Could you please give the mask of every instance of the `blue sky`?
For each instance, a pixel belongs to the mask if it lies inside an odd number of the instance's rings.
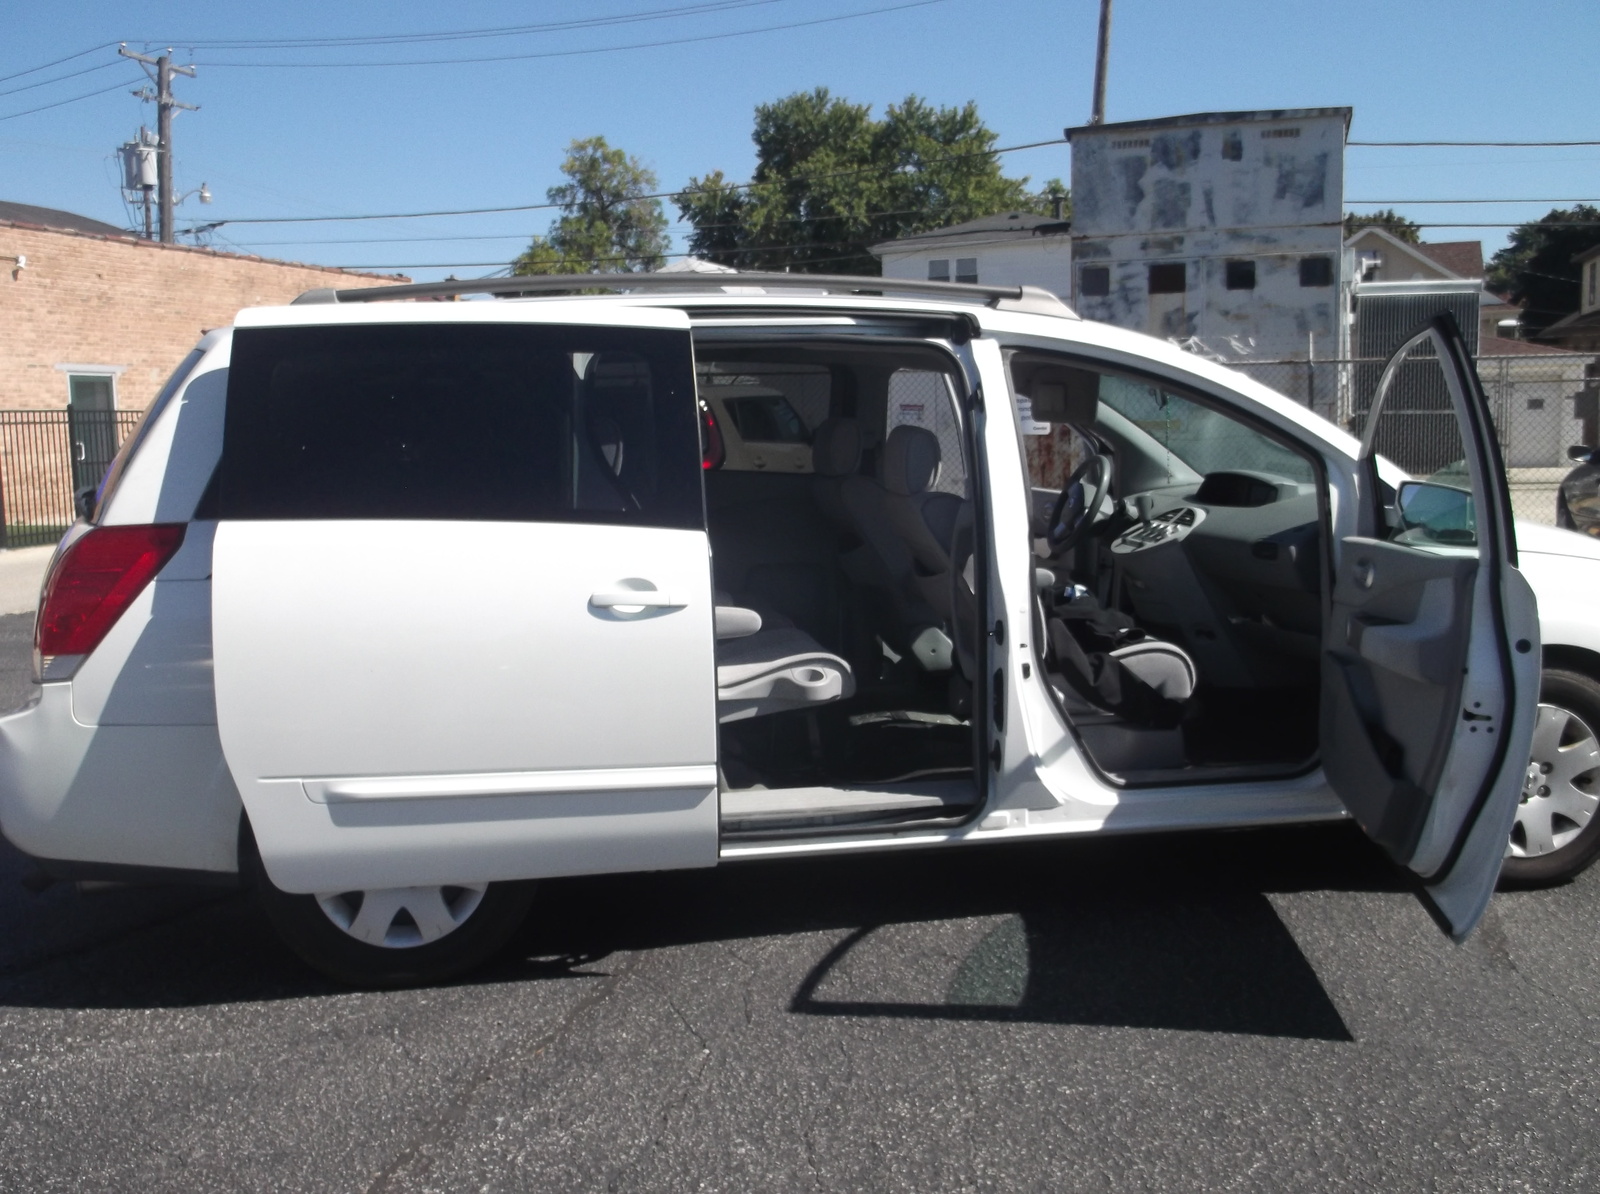
[[[1004,146],[1048,139],[1088,117],[1098,0],[942,0],[863,15],[907,0],[712,0],[700,14],[492,39],[357,48],[221,48],[197,43],[428,33],[637,15],[689,0],[468,0],[448,6],[410,1],[244,5],[83,1],[64,6],[11,0],[0,77],[119,39],[138,50],[177,46],[176,61],[199,63],[198,78],[178,80],[177,94],[202,108],[176,120],[177,180],[185,190],[208,182],[216,203],[185,202],[178,222],[486,207],[543,202],[569,140],[600,133],[654,168],[665,190],[715,168],[742,179],[752,170],[751,117],[756,104],[820,85],[879,110],[913,92],[942,105],[974,100]],[[1600,140],[1592,89],[1600,39],[1600,5],[1591,0],[1550,0],[1533,7],[1463,0],[1314,3],[1259,0],[1116,0],[1107,118],[1121,120],[1208,110],[1352,105],[1354,140]],[[60,81],[0,96],[0,198],[63,208],[124,225],[113,150],[154,113],[131,95],[139,69],[105,50],[0,84],[0,92],[56,78]],[[323,264],[400,268],[418,278],[490,273],[550,223],[548,211],[408,220],[223,226],[215,245]],[[1600,147],[1495,149],[1353,147],[1347,152],[1347,200],[1471,199],[1600,200]],[[1411,206],[1394,205],[1425,222],[1493,225],[1539,216],[1553,203]],[[1071,174],[1066,146],[1006,154],[1006,172],[1041,179]],[[1481,226],[1427,229],[1427,240],[1482,238],[1492,252],[1506,230]],[[375,61],[533,55],[516,61],[378,67]],[[118,84],[128,87],[12,120],[6,115]],[[615,47],[672,39],[682,44],[629,49]],[[764,28],[747,36],[684,40]]]

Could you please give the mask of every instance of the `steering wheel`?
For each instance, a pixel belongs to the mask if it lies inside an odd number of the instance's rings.
[[[1046,539],[1053,554],[1058,554],[1075,545],[1092,525],[1110,487],[1113,466],[1108,456],[1094,453],[1071,474],[1051,513]]]

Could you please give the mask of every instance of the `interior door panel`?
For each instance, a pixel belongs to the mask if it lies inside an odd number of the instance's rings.
[[[1478,562],[1470,557],[1430,555],[1380,540],[1352,537],[1341,541],[1343,565],[1335,580],[1328,656],[1334,666],[1323,668],[1322,714],[1324,740],[1341,744],[1324,758],[1325,772],[1363,829],[1399,860],[1407,863],[1414,854],[1453,735],[1468,642],[1468,617]]]
[[[1454,320],[1446,313],[1418,329],[1390,358],[1364,412],[1357,533],[1336,543],[1334,581],[1323,648],[1321,726],[1323,765],[1330,785],[1365,831],[1395,859],[1422,877],[1441,921],[1460,940],[1480,919],[1496,883],[1528,758],[1538,687],[1538,624],[1532,592],[1515,568],[1516,550],[1506,474],[1483,391]],[[1380,444],[1402,465],[1376,456]]]

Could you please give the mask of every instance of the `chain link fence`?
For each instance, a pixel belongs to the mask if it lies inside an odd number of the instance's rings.
[[[1600,444],[1595,395],[1600,384],[1600,359],[1576,352],[1544,353],[1520,351],[1514,354],[1483,354],[1475,361],[1498,435],[1516,517],[1535,522],[1554,524],[1558,483],[1574,465],[1566,453],[1570,446]],[[1306,406],[1357,435],[1385,361],[1373,358],[1319,360],[1229,361],[1228,365]],[[1424,394],[1399,416],[1395,440],[1379,446],[1410,472],[1423,473],[1447,466],[1454,433],[1453,418],[1432,394]],[[1420,360],[1402,365],[1406,369],[1421,371],[1435,366]]]

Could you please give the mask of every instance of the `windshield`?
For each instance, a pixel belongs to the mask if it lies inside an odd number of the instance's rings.
[[[1233,418],[1184,398],[1131,379],[1102,374],[1099,386],[1099,399],[1157,440],[1174,457],[1202,476],[1219,471],[1246,470],[1265,473],[1288,480],[1309,483],[1315,480],[1311,463],[1297,453]]]

